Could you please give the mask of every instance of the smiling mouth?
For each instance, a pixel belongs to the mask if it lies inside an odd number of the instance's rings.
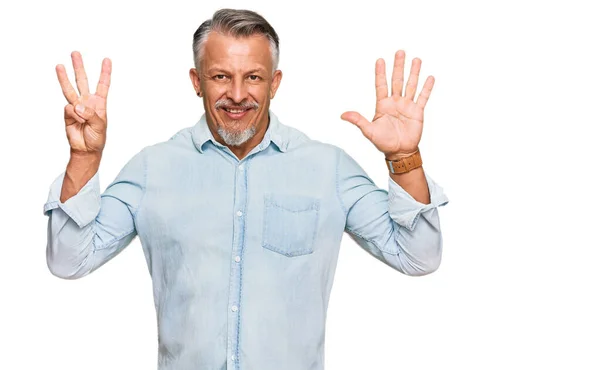
[[[229,113],[236,114],[244,113],[244,112],[249,110],[252,108],[232,108],[222,107],[223,110]]]
[[[244,117],[252,108],[235,108],[221,107],[220,109],[224,111],[227,116],[231,119],[236,120],[238,120]]]

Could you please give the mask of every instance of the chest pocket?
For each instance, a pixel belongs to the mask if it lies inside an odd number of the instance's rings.
[[[270,250],[289,257],[299,256],[313,253],[319,218],[319,200],[311,197],[288,194],[272,194],[265,194],[264,203],[264,208],[263,247]]]

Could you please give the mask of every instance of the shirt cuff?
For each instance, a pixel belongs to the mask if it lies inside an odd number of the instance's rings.
[[[65,171],[57,177],[51,185],[47,201],[44,205],[43,210],[43,214],[47,216],[54,209],[59,208],[63,211],[81,228],[85,226],[94,220],[100,211],[100,200],[99,173],[97,172],[82,188],[78,193],[70,198],[64,203],[60,201],[60,197],[62,189],[62,185],[65,174]]]
[[[449,200],[443,192],[443,188],[438,185],[425,173],[425,175],[430,195],[430,204],[424,204],[417,201],[390,177],[388,178],[389,186],[388,198],[389,212],[390,216],[395,222],[413,232],[420,215],[424,212],[447,204]]]

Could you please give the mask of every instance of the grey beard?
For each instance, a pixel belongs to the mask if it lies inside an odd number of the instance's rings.
[[[227,131],[221,127],[218,127],[217,130],[218,133],[226,144],[230,146],[239,146],[247,141],[254,136],[256,131],[255,127],[251,127],[244,130],[240,132],[231,132]]]

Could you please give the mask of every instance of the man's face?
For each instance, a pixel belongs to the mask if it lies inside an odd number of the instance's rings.
[[[281,78],[281,71],[272,72],[272,58],[269,41],[265,36],[257,35],[240,38],[225,35],[215,32],[211,32],[206,41],[197,80],[193,81],[195,68],[190,71],[190,76],[194,85],[198,84],[201,92],[208,123],[212,130],[217,132],[227,145],[238,146],[252,138],[256,132],[260,131],[268,125],[268,113],[270,101],[274,96]]]

